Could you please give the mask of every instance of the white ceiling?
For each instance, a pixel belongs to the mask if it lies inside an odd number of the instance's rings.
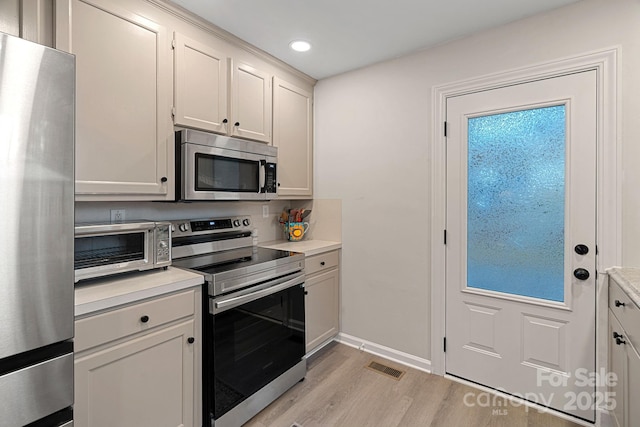
[[[175,3],[315,78],[320,79],[406,54],[480,31],[572,3],[579,0],[314,0],[171,0]],[[293,52],[289,47],[289,42],[297,39],[308,40],[312,45],[312,49],[304,53]]]

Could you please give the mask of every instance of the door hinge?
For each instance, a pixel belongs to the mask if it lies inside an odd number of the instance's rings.
[[[597,255],[599,254],[599,250],[597,244],[595,247],[595,254]]]
[[[171,113],[172,117],[175,117],[176,113],[176,111],[175,107],[172,107],[171,109]]]
[[[171,48],[174,49],[175,49],[176,45],[176,42],[174,38],[171,42]]]
[[[446,352],[446,337],[444,337],[443,340],[443,344],[444,352]]]
[[[447,231],[445,228],[443,235],[444,239],[443,238],[444,242],[445,246],[447,243]]]
[[[444,125],[444,137],[447,137],[447,123],[445,120]]]

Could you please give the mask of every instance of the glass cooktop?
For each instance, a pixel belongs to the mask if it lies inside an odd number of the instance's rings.
[[[207,274],[214,275],[235,270],[261,266],[261,264],[270,265],[275,265],[295,261],[299,259],[304,259],[304,254],[300,253],[252,246],[248,247],[194,256],[180,259],[174,259],[171,263],[175,266],[195,270]]]

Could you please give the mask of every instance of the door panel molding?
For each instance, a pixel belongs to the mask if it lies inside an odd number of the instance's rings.
[[[447,98],[565,75],[588,70],[596,70],[597,98],[597,233],[598,251],[596,290],[597,294],[596,309],[596,369],[606,369],[607,363],[606,346],[600,345],[606,341],[607,323],[606,319],[607,301],[605,268],[621,263],[621,212],[620,177],[617,172],[621,163],[617,139],[619,124],[617,112],[619,108],[618,85],[618,67],[619,47],[608,49],[461,81],[434,87],[432,91],[433,131],[432,138],[431,189],[432,193],[431,236],[441,235],[446,226],[446,138],[443,134],[441,124],[445,122]],[[442,240],[433,238],[431,246],[431,365],[433,373],[441,375],[445,374],[445,353],[441,344],[445,334],[445,246]],[[596,391],[607,391],[600,388]]]

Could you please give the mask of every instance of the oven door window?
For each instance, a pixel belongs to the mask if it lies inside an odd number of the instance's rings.
[[[74,245],[74,269],[80,269],[127,262],[145,260],[145,248],[146,232],[142,231],[140,232],[130,232],[122,234],[114,234],[98,236],[76,237]]]
[[[209,314],[209,318],[213,323],[213,360],[208,361],[214,365],[212,405],[214,419],[218,418],[300,361],[304,355],[305,348],[304,301],[304,289],[300,284],[287,289],[215,315]]]
[[[260,166],[259,162],[228,157],[196,153],[195,157],[195,191],[252,192],[257,193],[259,190],[259,180]]]

